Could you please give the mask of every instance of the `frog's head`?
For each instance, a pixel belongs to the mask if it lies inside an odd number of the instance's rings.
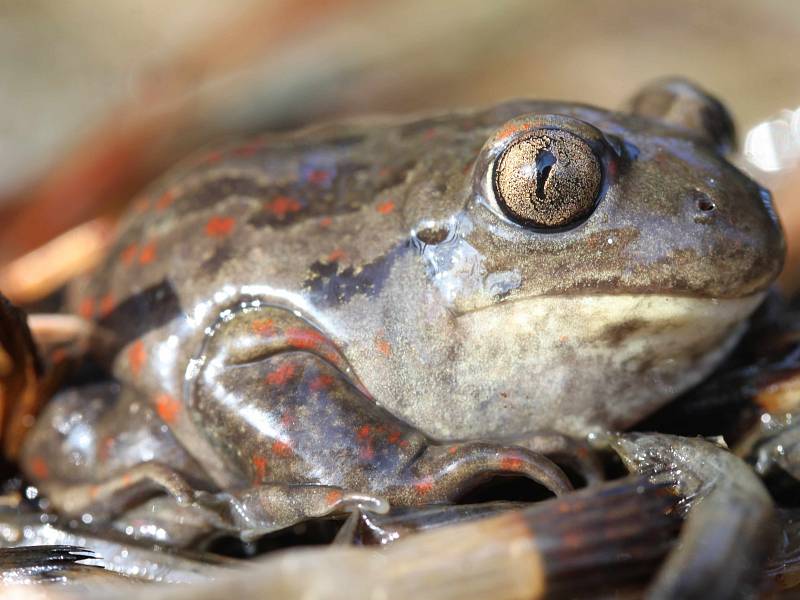
[[[615,393],[622,406],[581,406],[597,418],[581,419],[618,425],[630,422],[705,375],[737,338],[741,322],[752,312],[781,268],[784,254],[783,236],[767,192],[724,158],[735,138],[731,118],[719,102],[686,81],[668,80],[647,87],[631,101],[629,112],[612,112],[576,105],[528,103],[536,111],[520,114],[500,126],[482,148],[469,179],[465,209],[451,220],[449,235],[440,235],[424,248],[436,270],[435,281],[459,323],[463,340],[480,354],[473,367],[485,378],[490,364],[532,398],[550,397],[583,401]],[[624,405],[647,387],[641,406]],[[607,391],[604,378],[619,379]]]

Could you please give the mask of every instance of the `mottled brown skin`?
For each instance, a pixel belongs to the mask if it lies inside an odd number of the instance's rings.
[[[27,441],[22,466],[65,513],[104,509],[113,516],[141,497],[160,489],[223,516],[219,527],[256,533],[340,508],[361,493],[402,505],[453,500],[477,480],[498,472],[523,473],[560,492],[569,486],[559,469],[535,450],[564,451],[568,442],[551,433],[547,444],[535,431],[560,430],[575,434],[631,424],[707,373],[736,336],[735,323],[748,315],[781,266],[784,244],[766,192],[726,161],[720,150],[731,133],[724,109],[689,98],[696,109],[677,110],[688,94],[662,85],[660,101],[629,114],[564,103],[516,101],[479,111],[412,119],[340,123],[252,141],[205,154],[182,165],[138,202],[99,273],[72,288],[71,308],[106,327],[110,342],[98,349],[123,391],[105,390],[97,414],[79,417],[67,399],[56,399]],[[564,131],[588,144],[602,170],[598,196],[591,213],[550,231],[516,222],[500,207],[492,184],[495,161],[516,139],[540,131]],[[736,311],[706,331],[689,308],[659,321],[636,311],[640,299],[657,314],[661,298],[680,300],[678,306],[736,305]],[[137,451],[144,438],[180,455]],[[615,302],[633,300],[633,307],[614,312]],[[569,369],[570,377],[547,376],[558,369]]]

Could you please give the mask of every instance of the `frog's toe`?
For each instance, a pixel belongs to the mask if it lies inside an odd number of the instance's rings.
[[[587,441],[569,436],[555,431],[537,431],[520,437],[504,440],[511,444],[524,447],[532,451],[546,456],[557,464],[573,471],[578,475],[588,484],[598,483],[605,480],[605,473],[601,462],[597,454]]]
[[[442,501],[453,502],[485,480],[499,474],[510,474],[524,476],[541,485],[557,496],[572,490],[572,484],[562,469],[547,457],[522,446],[508,446],[500,444],[479,442],[470,442],[443,446],[432,445],[411,464],[408,471],[408,480],[387,495],[393,503],[404,505],[416,505]]]
[[[195,504],[208,512],[209,523],[217,529],[238,535],[244,540],[252,540],[259,536],[286,528],[303,521],[351,511],[355,509],[381,513],[388,511],[389,506],[386,500],[370,495],[346,492],[338,487],[314,484],[266,484],[234,493],[198,493],[195,497]]]
[[[684,506],[687,513],[679,544],[663,565],[649,591],[648,598],[662,600],[684,598],[737,598],[756,597],[766,560],[776,545],[778,533],[774,503],[758,477],[749,466],[726,449],[706,440],[659,434],[630,433],[611,437],[611,445],[630,470],[647,475],[653,481],[670,482],[687,501]]]

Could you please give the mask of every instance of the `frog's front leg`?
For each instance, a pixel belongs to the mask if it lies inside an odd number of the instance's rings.
[[[187,387],[186,405],[198,430],[203,432],[236,481],[231,501],[238,504],[224,508],[227,515],[258,504],[249,514],[263,513],[268,524],[270,511],[282,512],[288,500],[279,493],[257,491],[264,486],[325,485],[343,489],[347,493],[383,497],[393,504],[405,505],[454,500],[481,479],[497,473],[517,473],[536,480],[558,495],[572,487],[562,470],[546,457],[525,447],[496,443],[461,443],[438,445],[378,405],[356,379],[345,359],[333,343],[304,320],[284,309],[260,306],[221,319],[197,356],[200,365]]]

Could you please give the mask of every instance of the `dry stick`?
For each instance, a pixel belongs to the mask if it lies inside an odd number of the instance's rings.
[[[584,490],[495,517],[409,536],[381,550],[338,546],[284,551],[220,579],[200,585],[172,586],[161,585],[81,590],[80,599],[206,600],[234,597],[240,600],[322,598],[339,600],[397,600],[422,597],[432,600],[512,600],[569,597],[642,582],[652,572],[672,544],[679,525],[674,509],[679,499],[662,486],[651,484],[641,478],[629,478]],[[52,598],[76,598],[71,594]]]

